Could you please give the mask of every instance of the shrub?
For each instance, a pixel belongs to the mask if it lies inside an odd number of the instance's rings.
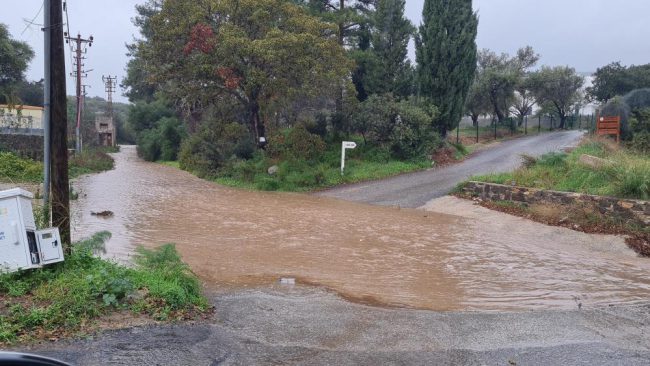
[[[176,160],[182,139],[185,135],[185,131],[181,121],[174,117],[164,117],[155,123],[153,129],[143,130],[138,134],[137,143],[137,149],[139,156],[148,161],[155,161],[160,160],[171,161]]]
[[[254,150],[253,142],[246,127],[238,123],[227,123],[214,119],[204,123],[199,132],[192,135],[183,142],[179,155],[179,161],[181,169],[191,171],[202,177],[216,177],[221,169],[230,161],[234,159],[241,158],[247,159],[251,157]]]
[[[283,160],[305,160],[310,161],[318,159],[325,150],[325,144],[319,136],[308,132],[305,126],[299,125],[286,131],[282,131],[271,136],[267,147],[267,151],[270,157]]]
[[[42,180],[43,168],[42,163],[29,159],[22,158],[10,152],[0,152],[0,181],[20,181],[37,182]]]
[[[0,295],[4,295],[4,303],[10,311],[0,311],[0,344],[11,343],[19,339],[56,337],[86,330],[93,320],[116,309],[129,309],[134,312],[146,314],[161,320],[172,318],[179,319],[206,309],[208,304],[201,294],[198,279],[181,260],[173,245],[168,244],[156,249],[138,249],[135,268],[129,268],[95,257],[92,253],[102,249],[106,239],[110,237],[110,233],[104,232],[95,235],[90,239],[74,244],[72,254],[67,257],[65,262],[45,268],[0,275]]]
[[[427,106],[424,108],[413,101],[396,102],[391,95],[373,95],[363,102],[353,119],[353,126],[357,132],[361,133],[365,141],[373,145],[384,146],[390,151],[392,156],[399,159],[417,159],[428,155],[440,145],[441,141],[430,127],[431,122],[437,113],[435,109]]]

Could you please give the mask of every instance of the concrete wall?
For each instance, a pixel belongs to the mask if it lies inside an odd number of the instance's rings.
[[[646,225],[650,224],[650,201],[635,200],[629,199],[622,199],[611,197],[590,195],[577,193],[544,190],[522,187],[480,182],[468,182],[463,189],[464,192],[474,197],[479,197],[484,200],[497,201],[509,201],[530,204],[543,204],[545,203],[565,205],[570,204],[584,204],[589,205],[599,210],[602,214],[614,217],[623,217],[629,219],[635,220]]]

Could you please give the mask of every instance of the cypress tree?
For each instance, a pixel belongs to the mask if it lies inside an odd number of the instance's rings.
[[[433,126],[444,138],[449,130],[457,127],[462,117],[465,100],[474,77],[477,60],[477,52],[476,39],[478,24],[478,16],[472,9],[472,0],[425,0],[423,11],[423,19],[416,42],[417,78],[419,95],[431,101],[439,109],[439,115],[433,122]]]
[[[396,95],[407,96],[409,92],[404,90],[404,80],[399,80],[406,75],[410,65],[407,61],[408,44],[411,36],[414,33],[415,29],[411,22],[404,17],[405,0],[379,0],[377,4],[374,20],[375,26],[375,31],[372,36],[372,41],[373,51],[381,64],[378,86],[380,90],[374,91],[377,93],[390,92]]]

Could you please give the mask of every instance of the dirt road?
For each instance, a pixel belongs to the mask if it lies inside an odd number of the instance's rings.
[[[318,195],[380,205],[416,208],[421,206],[431,200],[445,195],[459,183],[474,175],[511,171],[521,164],[520,155],[524,153],[534,156],[538,156],[553,151],[559,151],[567,147],[574,146],[584,134],[580,131],[565,131],[538,135],[501,142],[476,154],[463,162],[442,168],[402,175],[389,179],[379,181],[355,184],[336,188],[318,193]]]

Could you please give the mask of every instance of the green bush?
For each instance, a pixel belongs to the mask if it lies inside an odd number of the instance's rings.
[[[366,142],[372,145],[386,147],[394,158],[405,160],[421,158],[431,154],[436,148],[440,147],[441,141],[429,125],[437,113],[434,108],[419,105],[413,101],[396,102],[391,95],[373,95],[363,102],[353,118],[353,126],[357,132],[361,134]]]
[[[159,160],[170,161],[176,160],[178,155],[182,139],[185,135],[184,127],[181,121],[174,117],[163,117],[154,124],[154,128],[140,131],[137,138],[137,149],[139,156],[148,161],[155,161]]]
[[[26,182],[38,182],[42,180],[43,168],[42,163],[30,159],[22,158],[10,152],[0,152],[0,181],[6,181],[13,182],[11,181]]]
[[[247,128],[239,123],[227,123],[214,119],[204,123],[199,132],[196,133],[185,139],[181,146],[179,157],[179,162],[181,169],[191,171],[202,177],[217,177],[219,172],[231,161],[237,159],[251,159],[255,148]]]
[[[310,133],[304,125],[299,125],[271,136],[267,148],[267,152],[270,157],[282,160],[303,160],[312,161],[318,159],[325,150],[325,144],[320,136]]]
[[[182,318],[187,314],[207,310],[207,301],[202,297],[198,280],[181,260],[173,245],[168,244],[153,250],[139,248],[135,268],[129,268],[95,257],[93,253],[102,250],[104,241],[111,235],[103,232],[73,246],[73,253],[67,257],[65,262],[40,269],[0,275],[0,294],[8,308],[8,312],[0,308],[0,345],[33,338],[47,338],[51,335],[64,335],[87,329],[94,319],[118,309],[129,309],[134,312],[147,314],[157,319]]]

